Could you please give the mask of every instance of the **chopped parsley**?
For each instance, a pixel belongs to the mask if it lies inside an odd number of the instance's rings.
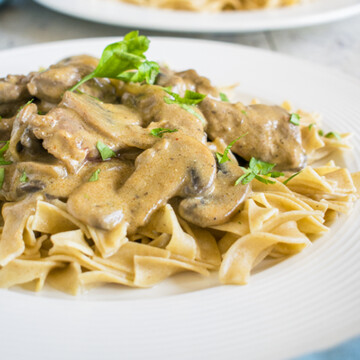
[[[99,174],[101,170],[99,169],[97,169],[91,176],[88,181],[91,182],[99,181],[98,180],[99,178]]]
[[[324,134],[323,130],[320,129],[318,132],[318,133],[320,136],[324,136]]]
[[[230,102],[228,96],[224,93],[220,92],[220,95],[219,93],[221,101],[226,102]]]
[[[33,103],[34,99],[33,97],[31,100],[30,100],[25,104],[19,107],[18,112],[19,113],[23,108],[32,103]]]
[[[241,110],[241,113],[245,115],[246,116],[248,116],[247,112],[245,110]]]
[[[21,176],[20,177],[20,182],[25,183],[29,181],[29,179],[25,171],[23,171]]]
[[[150,131],[150,134],[157,137],[162,138],[163,134],[168,133],[173,133],[178,131],[178,129],[173,129],[159,128],[155,128]]]
[[[94,71],[87,75],[83,79],[70,89],[70,91],[74,91],[81,85],[90,79],[98,77],[103,78],[109,78],[118,79],[127,82],[142,82],[144,81],[149,84],[154,84],[156,77],[159,72],[159,65],[155,62],[147,60],[144,54],[149,49],[150,40],[145,36],[139,36],[139,31],[133,31],[127,34],[126,34],[123,40],[109,45],[105,48],[98,64]]]
[[[247,135],[249,133],[247,133],[240,136],[229,144],[226,148],[223,154],[216,152],[216,157],[218,161],[219,164],[222,164],[228,161],[231,161],[229,157],[228,158],[228,154],[233,145],[241,138]]]
[[[1,190],[4,182],[5,176],[5,170],[4,168],[0,168],[0,188]]]
[[[4,141],[6,142],[1,142],[6,144],[4,146],[0,148],[0,165],[8,165],[13,163],[4,159],[4,153],[8,150],[9,146],[9,141]]]
[[[192,107],[198,104],[206,97],[206,95],[188,90],[186,90],[183,98],[180,95],[173,92],[166,88],[162,88],[166,93],[170,95],[170,97],[164,96],[164,100],[166,104],[175,104],[179,106],[190,113],[195,116],[204,124],[206,123],[205,119]]]
[[[290,120],[289,118],[290,123],[295,124],[293,125],[299,126],[300,124],[300,115],[296,114],[297,113],[292,113],[290,116]]]
[[[244,174],[236,180],[235,185],[241,184],[245,185],[249,183],[254,179],[266,184],[275,184],[275,182],[265,177],[270,177],[274,178],[279,177],[285,175],[280,172],[272,172],[272,169],[277,165],[258,160],[252,157],[249,163],[249,168],[245,168],[241,167],[244,172]]]
[[[302,172],[300,171],[294,174],[284,181],[283,182],[284,185],[288,185],[286,184]]]
[[[317,123],[311,123],[308,127],[309,130],[312,130],[313,126],[317,125],[315,124]]]
[[[112,150],[106,145],[100,141],[98,141],[96,145],[97,148],[101,156],[102,160],[106,160],[113,157],[116,157],[116,153]]]
[[[342,139],[339,133],[334,131],[328,133],[324,136],[327,138],[335,138],[340,141],[342,140]]]

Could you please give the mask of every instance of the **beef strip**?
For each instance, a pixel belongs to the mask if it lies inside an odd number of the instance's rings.
[[[87,55],[80,55],[67,58],[54,65],[51,66],[45,71],[32,74],[31,79],[27,86],[31,95],[45,102],[42,106],[46,109],[50,108],[52,104],[56,104],[60,102],[65,91],[69,89],[81,80],[85,76],[91,73],[96,67],[98,63],[98,59]],[[111,103],[116,101],[116,86],[112,85],[116,82],[107,79],[97,78],[88,81],[79,87],[80,91],[89,95],[96,97],[105,102]]]
[[[219,91],[211,84],[210,80],[205,77],[200,76],[196,71],[192,69],[180,72],[175,72],[167,68],[162,68],[156,80],[156,84],[165,87],[171,87],[173,92],[177,93],[183,96],[186,90],[189,90],[219,98]]]
[[[122,103],[129,107],[137,110],[143,120],[143,125],[148,127],[149,129],[159,128],[176,129],[205,143],[204,131],[202,122],[197,117],[175,104],[169,104],[165,103],[164,98],[167,94],[163,89],[158,86],[149,85],[125,84],[122,90]]]
[[[38,115],[36,106],[32,104],[27,105],[19,114],[15,121],[10,143],[10,153],[16,161],[34,160],[34,156],[40,157],[42,147],[54,157],[64,163],[70,172],[74,173],[79,170],[86,160],[90,158],[100,158],[96,145],[99,140],[115,151],[130,147],[147,148],[152,146],[158,139],[151,135],[148,130],[141,127],[142,119],[136,111],[123,105],[106,104],[88,95],[66,92],[61,103],[45,115]]]
[[[11,131],[12,131],[13,123],[15,119],[15,117],[10,117],[12,118],[0,118],[0,141],[6,141],[10,139]]]
[[[29,194],[40,192],[51,198],[57,198],[66,199],[78,187],[84,183],[88,183],[91,176],[96,170],[100,170],[99,178],[104,178],[104,173],[113,170],[112,174],[121,172],[126,167],[126,173],[131,172],[133,168],[132,162],[128,161],[122,161],[117,159],[113,159],[105,162],[87,162],[80,170],[77,174],[69,174],[64,166],[60,162],[53,164],[49,164],[32,161],[15,163],[5,166],[5,178],[3,186],[0,192],[0,200],[13,201],[17,201]],[[19,181],[21,177],[25,172],[27,179],[23,182]]]
[[[206,131],[210,139],[221,138],[228,144],[241,135],[248,134],[236,142],[233,146],[231,150],[249,162],[252,156],[263,161],[276,164],[276,169],[291,170],[297,170],[303,168],[306,163],[306,156],[301,141],[301,135],[299,126],[294,125],[289,121],[290,115],[287,111],[278,106],[256,105],[245,106],[240,103],[232,104],[211,99],[206,97],[199,106],[208,123]]]
[[[12,117],[17,111],[19,107],[28,101],[31,97],[28,91],[27,86],[29,79],[28,77],[20,75],[9,75],[5,78],[0,78],[0,116],[5,117]]]

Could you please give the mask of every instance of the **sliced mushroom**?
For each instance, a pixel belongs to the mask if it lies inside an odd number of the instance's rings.
[[[79,219],[93,226],[108,230],[112,229],[123,220],[129,224],[128,233],[132,233],[139,227],[144,225],[154,211],[166,204],[168,200],[175,196],[193,196],[202,193],[211,187],[215,179],[216,169],[215,159],[207,147],[193,138],[180,133],[166,135],[150,149],[143,152],[136,160],[136,170],[117,191],[112,191],[110,196],[93,198],[89,201],[84,200],[84,192],[88,193],[88,186],[81,187],[71,195],[68,201],[68,211]],[[92,194],[101,192],[101,183],[95,182]]]
[[[220,165],[220,170],[217,174],[212,191],[206,193],[200,196],[187,198],[181,201],[179,207],[179,212],[182,217],[189,222],[202,227],[207,227],[222,224],[228,221],[231,217],[240,207],[246,198],[250,190],[249,185],[244,185],[240,184],[235,186],[236,181],[243,173],[240,167],[230,161]]]
[[[10,117],[14,115],[20,106],[27,102],[31,97],[28,91],[26,86],[30,78],[22,75],[9,75],[5,78],[0,79],[0,116],[6,117],[4,116]]]

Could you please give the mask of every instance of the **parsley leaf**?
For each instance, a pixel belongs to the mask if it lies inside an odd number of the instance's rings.
[[[8,165],[13,163],[10,161],[5,160],[4,157],[4,153],[8,150],[9,146],[9,141],[5,141],[5,145],[1,148],[0,149],[0,165]]]
[[[221,92],[220,92],[219,96],[220,94],[220,99],[225,102],[230,102],[226,94]]]
[[[116,78],[120,80],[121,80],[125,82],[142,82],[144,81],[149,84],[153,84],[160,70],[159,65],[158,63],[151,61],[146,60],[139,66],[137,71],[136,72],[132,71],[128,71],[121,74]]]
[[[4,168],[0,168],[0,188],[1,190],[4,182],[5,176],[5,170]]]
[[[206,96],[206,95],[188,90],[186,90],[184,97],[182,97],[176,93],[172,92],[167,88],[162,89],[172,97],[164,96],[164,100],[166,104],[174,104],[178,105],[182,108],[198,118],[205,126],[206,122],[205,119],[195,110],[193,106],[194,106],[201,102]]]
[[[328,133],[324,136],[327,138],[335,138],[340,141],[342,140],[342,139],[339,133],[334,131]]]
[[[119,79],[128,82],[141,82],[145,80],[148,84],[153,84],[157,75],[159,72],[159,64],[147,60],[144,54],[149,49],[150,40],[145,36],[139,36],[139,31],[133,31],[124,36],[123,40],[109,45],[104,49],[98,65],[94,71],[86,76],[68,91],[74,91],[82,84],[95,77]]]
[[[29,179],[25,171],[23,171],[21,176],[20,178],[20,182],[25,183],[29,181]]]
[[[312,130],[313,126],[317,125],[315,124],[317,123],[311,123],[308,127],[309,130]]]
[[[163,134],[168,133],[173,133],[178,131],[178,129],[173,129],[159,128],[155,128],[150,131],[150,134],[157,137],[162,138]]]
[[[301,173],[301,171],[298,172],[294,174],[284,181],[283,182],[284,185],[288,185],[286,184],[293,179],[295,177]]]
[[[166,97],[164,99],[166,103],[171,104],[176,104],[181,105],[179,104],[191,105],[195,105],[201,102],[206,96],[207,95],[187,90],[185,92],[184,97],[182,97],[178,94],[175,93],[171,91],[167,88],[163,88],[165,92],[169,94],[172,98]]]
[[[245,115],[246,116],[248,116],[247,112],[245,110],[241,110],[241,113]]]
[[[88,181],[91,182],[93,182],[98,181],[100,170],[101,172],[101,169],[97,169],[91,176]]]
[[[249,168],[245,168],[241,167],[244,172],[244,174],[236,180],[235,185],[241,184],[245,185],[249,183],[254,179],[266,184],[275,184],[275,182],[267,178],[268,177],[276,178],[285,175],[280,172],[272,172],[272,169],[277,165],[258,160],[252,157],[249,163]]]
[[[100,141],[98,141],[96,145],[97,148],[101,156],[102,160],[106,160],[113,157],[116,157],[116,153],[112,150],[106,145]]]
[[[33,103],[34,99],[33,97],[32,99],[27,102],[27,103],[19,107],[18,112],[17,110],[18,114],[23,108],[32,103]]]
[[[300,115],[296,114],[297,113],[292,113],[290,116],[290,120],[289,118],[290,123],[295,124],[293,125],[299,126],[300,124]]]
[[[320,136],[324,136],[324,134],[323,130],[320,129],[318,132],[318,133]]]
[[[231,161],[229,157],[228,158],[228,154],[232,146],[241,138],[247,135],[249,133],[246,133],[240,136],[229,144],[226,148],[223,154],[216,152],[216,157],[218,161],[219,164],[222,164],[228,161]]]

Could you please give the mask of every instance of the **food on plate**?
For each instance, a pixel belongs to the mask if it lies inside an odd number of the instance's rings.
[[[246,10],[252,10],[268,8],[272,8],[288,6],[300,3],[302,0],[194,0],[196,1],[190,0],[119,0],[121,1],[142,6],[146,6],[179,10],[196,11],[217,11],[215,12],[223,11]]]
[[[288,104],[278,106],[255,103],[247,105],[234,101],[194,70],[174,71],[146,58],[150,40],[132,31],[122,41],[106,46],[100,60],[88,55],[77,55],[64,59],[44,70],[22,75],[9,75],[0,80],[0,199],[2,210],[0,229],[0,287],[20,286],[38,291],[46,284],[71,294],[102,283],[112,283],[134,287],[150,287],[180,271],[190,271],[204,275],[217,270],[221,284],[246,284],[253,268],[263,260],[285,258],[307,248],[315,238],[329,231],[329,226],[339,213],[349,213],[359,195],[360,173],[351,173],[331,160],[334,154],[350,149],[348,142],[349,134],[321,130],[319,116],[301,111],[292,111]]]

